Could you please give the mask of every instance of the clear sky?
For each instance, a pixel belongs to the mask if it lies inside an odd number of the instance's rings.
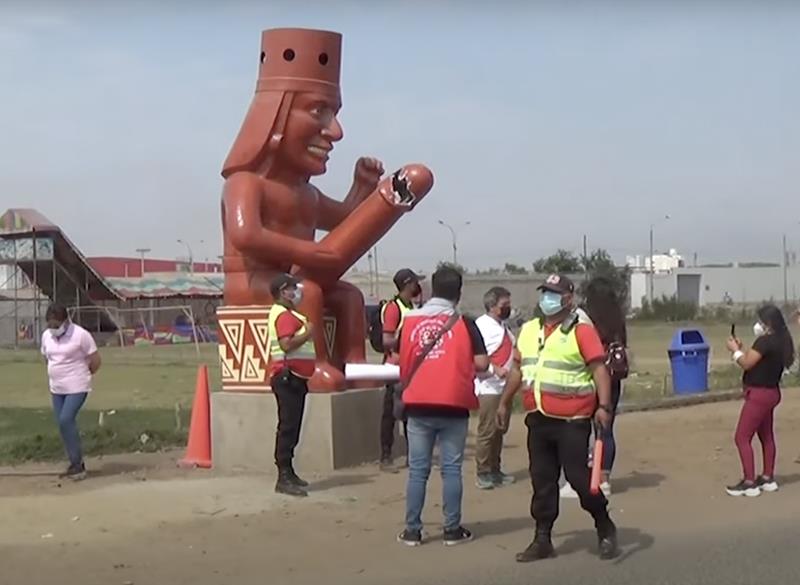
[[[689,259],[696,251],[700,260],[779,259],[781,232],[787,231],[791,247],[800,247],[800,3],[667,1],[613,2],[380,2],[177,1],[57,2],[6,0],[0,5],[0,207],[34,207],[57,222],[88,255],[133,255],[136,247],[152,247],[154,256],[172,257],[185,253],[177,238],[191,242],[196,259],[220,254],[220,167],[241,124],[254,90],[261,29],[284,26],[323,28],[343,32],[343,141],[336,146],[326,174],[315,182],[328,194],[341,198],[349,186],[356,157],[377,155],[391,170],[413,160],[429,164],[436,176],[435,191],[379,245],[382,266],[427,268],[450,255],[450,234],[436,222],[472,223],[459,232],[460,261],[471,267],[497,266],[509,261],[526,264],[558,247],[580,251],[583,233],[592,247],[606,247],[616,258],[647,251],[649,224],[669,213],[671,219],[656,226],[656,248],[675,247]]]

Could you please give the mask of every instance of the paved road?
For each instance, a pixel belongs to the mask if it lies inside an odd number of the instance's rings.
[[[566,554],[551,562],[520,566],[499,564],[489,569],[433,582],[467,585],[485,585],[489,583],[501,583],[505,585],[519,585],[535,583],[614,585],[787,585],[797,582],[800,563],[797,546],[799,532],[796,519],[786,519],[755,527],[733,522],[730,527],[712,531],[689,527],[683,532],[657,539],[635,531],[623,531],[627,556],[611,564],[602,563],[583,551],[593,545],[593,535],[585,532],[577,534],[561,547]]]
[[[448,549],[440,545],[440,480],[432,477],[425,517],[432,540],[416,550],[402,547],[393,540],[402,525],[404,476],[379,474],[373,466],[318,479],[310,498],[304,501],[288,500],[273,495],[268,477],[215,478],[213,474],[176,472],[172,462],[162,470],[143,472],[145,476],[108,475],[76,485],[58,486],[53,479],[0,476],[0,585],[24,585],[54,582],[105,584],[236,585],[240,584],[455,585],[589,584],[640,585],[792,585],[800,569],[800,466],[793,462],[800,448],[800,397],[789,391],[778,414],[780,492],[753,499],[735,499],[724,495],[723,485],[737,479],[740,471],[731,440],[739,403],[715,404],[679,410],[626,415],[619,419],[620,457],[612,501],[613,517],[619,526],[623,557],[608,564],[597,559],[591,521],[574,501],[564,502],[556,531],[557,559],[526,565],[515,564],[513,555],[530,540],[532,524],[527,512],[530,493],[521,420],[514,421],[505,455],[506,467],[521,479],[515,486],[483,493],[472,486],[473,463],[466,467],[464,521],[477,535],[475,542]]]

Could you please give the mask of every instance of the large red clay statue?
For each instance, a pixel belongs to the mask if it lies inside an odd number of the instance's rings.
[[[301,29],[275,29],[262,32],[259,72],[255,95],[240,131],[223,166],[222,220],[224,237],[225,305],[220,311],[221,349],[224,389],[267,390],[265,333],[266,309],[272,302],[268,283],[279,272],[292,272],[303,279],[303,297],[299,308],[312,323],[317,361],[316,371],[309,384],[311,391],[326,392],[345,389],[343,364],[366,362],[364,297],[358,288],[338,279],[430,191],[434,180],[429,168],[413,163],[383,178],[383,163],[367,156],[356,160],[352,186],[343,201],[330,198],[310,183],[312,177],[323,175],[335,144],[344,137],[337,115],[341,107],[340,86],[341,35],[333,32]],[[314,241],[317,230],[330,232],[318,241]]]

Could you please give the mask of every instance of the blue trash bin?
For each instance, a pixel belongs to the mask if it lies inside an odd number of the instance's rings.
[[[708,390],[708,367],[710,347],[708,343],[700,330],[692,329],[680,329],[674,333],[668,352],[671,367],[674,393],[683,395],[701,393]]]

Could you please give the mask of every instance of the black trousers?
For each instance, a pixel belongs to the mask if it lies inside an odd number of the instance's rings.
[[[299,441],[302,421],[308,389],[306,380],[296,376],[287,370],[271,379],[272,390],[276,398],[278,409],[278,422],[275,445],[275,463],[279,470],[291,470],[295,449]]]
[[[380,430],[381,452],[382,458],[391,458],[394,441],[394,433],[396,420],[394,414],[394,397],[396,384],[387,384],[384,395]],[[407,421],[403,420],[403,427],[404,435],[407,441]]]
[[[591,420],[569,421],[547,417],[537,412],[528,414],[525,421],[528,431],[529,468],[533,487],[533,494],[531,504],[531,513],[536,523],[537,532],[550,533],[559,513],[559,479],[562,468],[568,481],[579,495],[581,507],[592,515],[598,530],[604,530],[610,523],[607,508],[608,503],[602,492],[595,495],[590,494],[591,472],[587,465],[587,450],[591,428]]]

